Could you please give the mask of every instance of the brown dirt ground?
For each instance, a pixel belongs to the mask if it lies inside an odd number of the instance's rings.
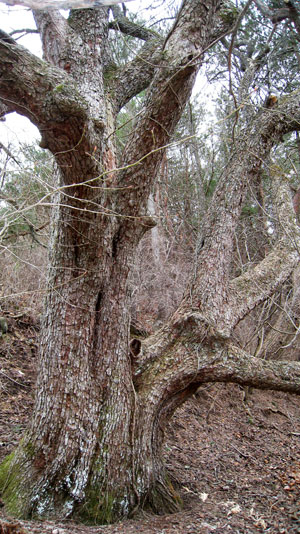
[[[251,392],[247,405],[243,401],[243,391],[238,386],[226,385],[206,385],[198,390],[197,394],[176,413],[168,428],[164,450],[166,463],[179,488],[184,504],[182,512],[171,515],[156,516],[142,512],[137,518],[109,526],[98,526],[92,527],[72,522],[27,522],[13,521],[0,512],[0,534],[152,534],[224,534],[228,533],[243,534],[261,533],[284,534],[300,534],[300,422],[299,418],[300,398],[275,392],[261,392],[256,390]],[[9,316],[9,333],[0,339],[0,460],[15,447],[27,423],[31,413],[36,359],[36,339],[38,328],[30,318]]]

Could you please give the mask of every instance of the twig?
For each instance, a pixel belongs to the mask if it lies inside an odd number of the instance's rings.
[[[20,383],[17,381],[13,379],[7,375],[1,370],[0,369],[0,373],[6,378],[10,381],[16,384],[21,387],[25,388],[26,389],[29,387],[25,385]]]

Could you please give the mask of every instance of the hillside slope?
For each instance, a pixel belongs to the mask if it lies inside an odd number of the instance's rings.
[[[300,422],[299,418],[300,398],[279,393],[254,391],[250,393],[247,404],[243,402],[244,393],[238,386],[206,385],[177,412],[168,429],[165,446],[165,461],[176,483],[184,503],[183,511],[171,516],[154,516],[146,512],[136,518],[111,526],[98,527],[79,525],[72,522],[56,523],[50,522],[38,523],[13,521],[0,512],[0,534],[138,534],[222,534],[226,533],[247,534],[266,532],[274,534],[295,534],[300,532]],[[38,325],[29,317],[10,314],[8,318],[9,330],[0,340],[0,460],[14,448],[27,425],[32,407],[37,348]]]

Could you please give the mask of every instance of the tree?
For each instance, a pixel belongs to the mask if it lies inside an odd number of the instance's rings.
[[[286,133],[300,129],[300,90],[279,100],[276,110],[264,108],[247,117],[247,124],[235,137],[228,162],[219,179],[203,221],[201,239],[196,253],[197,263],[178,309],[158,331],[143,340],[129,337],[129,303],[128,280],[137,247],[143,235],[156,224],[147,212],[148,202],[164,153],[191,93],[195,79],[207,50],[234,28],[239,20],[236,8],[216,0],[183,0],[174,24],[166,39],[128,20],[114,7],[116,22],[110,23],[108,8],[72,10],[67,21],[56,11],[34,12],[43,45],[45,61],[38,59],[4,33],[0,33],[1,80],[0,85],[3,113],[14,111],[26,116],[39,128],[42,136],[41,145],[54,155],[58,183],[54,199],[48,289],[41,338],[36,401],[31,425],[16,451],[6,458],[0,469],[1,496],[9,513],[21,517],[68,517],[73,514],[97,522],[108,522],[130,515],[147,504],[157,511],[177,509],[180,500],[164,468],[160,454],[164,426],[176,409],[205,382],[232,382],[257,387],[300,393],[300,364],[293,362],[265,361],[248,354],[235,344],[232,332],[237,323],[276,290],[290,275],[299,261],[300,236],[287,183],[279,166],[270,164],[274,200],[280,223],[278,237],[272,249],[256,266],[234,278],[231,267],[235,232],[249,185],[255,181],[272,149]],[[113,62],[109,37],[110,27],[141,38],[145,42],[133,59],[120,68]],[[124,105],[146,88],[145,100],[123,150],[117,147],[116,117]]]

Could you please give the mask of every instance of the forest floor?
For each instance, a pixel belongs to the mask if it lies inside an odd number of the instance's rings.
[[[209,534],[248,534],[257,533],[290,534],[300,533],[300,397],[273,392],[252,391],[246,404],[243,400],[244,391],[236,385],[206,385],[198,390],[197,394],[176,413],[168,428],[165,446],[165,461],[177,484],[184,503],[183,511],[172,515],[155,516],[145,512],[133,519],[110,526],[87,526],[72,522],[41,522],[13,521],[0,510],[0,534]],[[0,461],[15,447],[27,424],[31,413],[36,362],[38,328],[30,317],[9,317],[9,332],[0,339]]]

